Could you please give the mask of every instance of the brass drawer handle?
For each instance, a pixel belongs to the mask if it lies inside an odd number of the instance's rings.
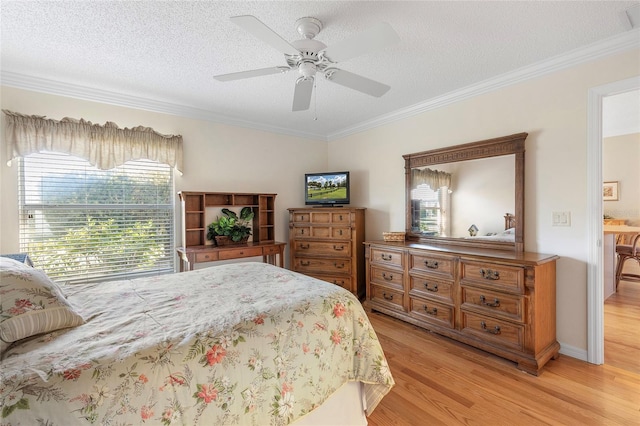
[[[309,244],[300,244],[300,249],[309,249],[310,245],[309,247]]]
[[[300,262],[301,266],[309,266],[310,264],[310,262],[308,261],[302,261]]]
[[[427,305],[423,305],[423,308],[426,314],[434,316],[437,316],[437,308],[435,307],[430,310],[429,310]]]
[[[338,264],[337,262],[333,264],[335,265],[334,266],[339,269],[341,269],[345,267],[345,264],[344,263]]]
[[[425,260],[424,263],[427,268],[432,269],[438,269],[438,261],[433,261]]]
[[[433,285],[433,287],[429,287],[429,283],[427,282],[425,282],[424,285],[426,290],[432,292],[438,292],[438,285],[436,284]]]
[[[497,271],[490,269],[480,269],[480,272],[483,278],[490,280],[499,280],[500,276],[499,271]]]
[[[345,282],[344,281],[344,280],[339,281],[337,280],[333,280],[333,282],[336,286],[337,285],[343,286]]]
[[[337,251],[341,251],[344,250],[344,246],[343,245],[339,246],[334,245],[333,248],[333,249]]]
[[[487,302],[485,297],[486,296],[482,295],[480,297],[480,303],[483,305],[490,307],[498,307],[500,306],[500,302],[498,298],[494,298],[494,301],[492,302]]]
[[[381,259],[385,261],[391,261],[393,259],[392,255],[385,255],[383,252],[381,255]]]
[[[393,299],[394,294],[393,296],[393,294],[389,295],[388,296],[386,292],[383,292],[383,298],[386,300],[392,301]]]
[[[383,272],[382,275],[383,279],[387,281],[392,281],[393,279],[393,274],[389,274],[387,277],[387,274]]]
[[[487,332],[495,335],[499,335],[501,333],[500,326],[496,325],[493,329],[488,329],[485,322],[483,321],[482,320],[480,324],[482,329]]]

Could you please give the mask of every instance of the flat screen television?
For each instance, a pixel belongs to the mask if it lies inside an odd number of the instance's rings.
[[[341,172],[305,173],[305,205],[328,206],[345,205],[350,203],[350,180],[348,170]]]

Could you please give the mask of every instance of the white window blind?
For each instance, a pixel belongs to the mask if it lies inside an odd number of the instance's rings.
[[[54,280],[68,283],[125,278],[136,276],[174,272],[174,253],[173,226],[174,222],[173,171],[168,165],[146,160],[130,161],[121,166],[108,170],[99,170],[85,160],[65,154],[45,152],[28,155],[21,159],[19,172],[20,250],[28,253],[36,267],[43,269]]]

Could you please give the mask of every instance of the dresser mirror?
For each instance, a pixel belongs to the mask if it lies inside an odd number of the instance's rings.
[[[524,160],[526,132],[513,135],[405,155],[406,207],[406,226],[407,240],[432,244],[451,244],[482,248],[524,251]]]

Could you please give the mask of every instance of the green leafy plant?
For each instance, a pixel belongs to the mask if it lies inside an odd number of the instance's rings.
[[[224,236],[229,237],[233,242],[238,242],[251,235],[251,229],[250,225],[254,215],[253,210],[249,207],[243,207],[239,216],[234,212],[226,208],[222,208],[222,216],[217,217],[215,221],[208,225],[207,239],[214,240],[216,236]]]

